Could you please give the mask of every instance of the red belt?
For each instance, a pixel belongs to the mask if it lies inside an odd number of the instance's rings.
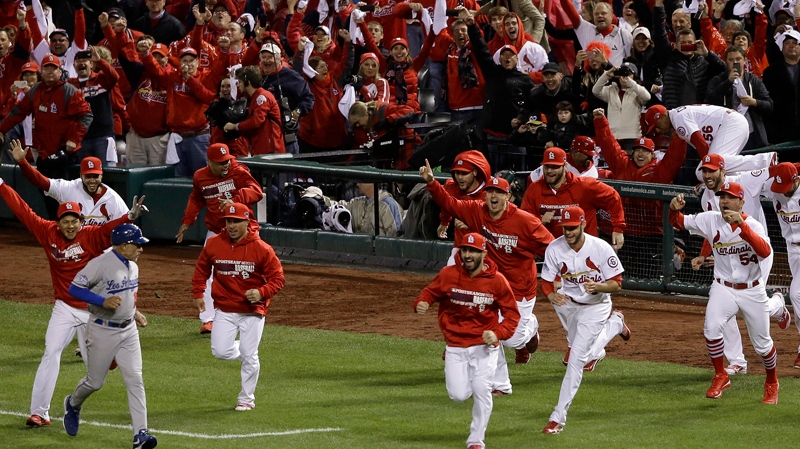
[[[756,280],[750,283],[733,283],[716,278],[717,282],[725,286],[738,290],[746,289],[760,285],[760,280]]]

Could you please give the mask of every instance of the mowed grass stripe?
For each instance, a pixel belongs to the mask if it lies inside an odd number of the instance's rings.
[[[261,374],[256,396],[256,408],[249,412],[234,412],[239,386],[239,362],[222,362],[211,357],[208,337],[197,335],[197,321],[149,315],[150,325],[141,331],[150,428],[190,434],[217,435],[270,434],[302,429],[341,429],[337,432],[270,435],[234,440],[209,440],[159,433],[159,448],[239,448],[244,444],[267,448],[464,448],[471,417],[471,400],[455,404],[445,393],[441,342],[273,326],[266,326],[260,350]],[[515,394],[496,399],[486,441],[488,448],[575,447],[590,444],[596,447],[793,447],[799,384],[798,379],[782,379],[779,405],[762,406],[763,376],[734,376],[733,385],[720,400],[708,400],[703,396],[710,383],[711,371],[665,363],[617,361],[611,352],[594,373],[587,373],[570,411],[564,433],[553,437],[540,434],[557,400],[564,369],[560,362],[563,353],[536,353],[529,365],[510,365]],[[51,307],[0,301],[0,358],[0,410],[25,414],[29,406],[31,385],[43,350],[44,335]],[[0,446],[18,448],[92,448],[129,447],[132,435],[129,430],[83,425],[77,438],[67,436],[58,420],[49,428],[27,429],[21,416],[0,415]],[[81,419],[124,426],[130,424],[125,391],[119,370],[110,373],[106,385],[85,403]],[[61,372],[51,408],[52,418],[60,418],[62,397],[69,394],[86,371],[82,361],[72,354],[73,344],[63,353]]]

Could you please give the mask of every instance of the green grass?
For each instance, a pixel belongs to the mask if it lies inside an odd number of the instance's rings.
[[[233,411],[239,389],[239,362],[222,362],[211,357],[209,339],[198,335],[195,320],[150,316],[150,326],[141,332],[150,426],[159,439],[159,448],[464,448],[471,415],[471,400],[458,404],[447,398],[441,359],[442,343],[368,335],[266,326],[260,350],[262,368],[254,411],[242,413]],[[562,354],[537,353],[529,365],[510,367],[515,394],[496,399],[486,441],[489,449],[535,447],[571,448],[588,445],[595,447],[718,448],[795,446],[799,379],[783,379],[779,405],[761,405],[763,376],[737,376],[720,401],[704,398],[712,371],[670,364],[631,362],[606,358],[594,373],[588,373],[570,411],[564,433],[553,437],[540,434],[556,402],[564,369],[559,362]],[[43,350],[43,338],[51,308],[0,301],[0,448],[91,448],[130,447],[131,431],[83,424],[77,437],[68,437],[57,420],[49,428],[27,429],[23,417],[7,413],[28,413],[31,384]],[[105,386],[84,403],[81,419],[120,425],[130,425],[124,384],[118,370],[111,373]],[[51,410],[53,419],[63,415],[61,402],[86,372],[83,363],[70,352],[74,344],[65,352]],[[312,428],[340,428],[333,432],[212,440],[157,432],[163,430],[212,435],[278,432]]]

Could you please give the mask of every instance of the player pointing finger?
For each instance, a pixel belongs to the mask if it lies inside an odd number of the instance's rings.
[[[673,198],[670,203],[670,209],[676,211],[682,210],[685,207],[686,203],[684,198],[684,194],[680,193]]]
[[[429,162],[426,158],[424,167],[420,167],[420,176],[424,179],[427,184],[431,184],[434,180],[434,176]]]

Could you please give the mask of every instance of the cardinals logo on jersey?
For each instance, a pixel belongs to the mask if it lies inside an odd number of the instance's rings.
[[[721,232],[717,231],[715,236],[712,240],[712,244],[717,244],[719,241],[721,237],[720,233]]]
[[[102,215],[107,221],[110,220],[110,216],[107,210],[106,203],[103,203],[100,208],[100,212]]]
[[[600,272],[600,270],[597,266],[596,264],[591,261],[590,257],[587,257],[585,262],[587,267],[590,269],[595,271]]]

